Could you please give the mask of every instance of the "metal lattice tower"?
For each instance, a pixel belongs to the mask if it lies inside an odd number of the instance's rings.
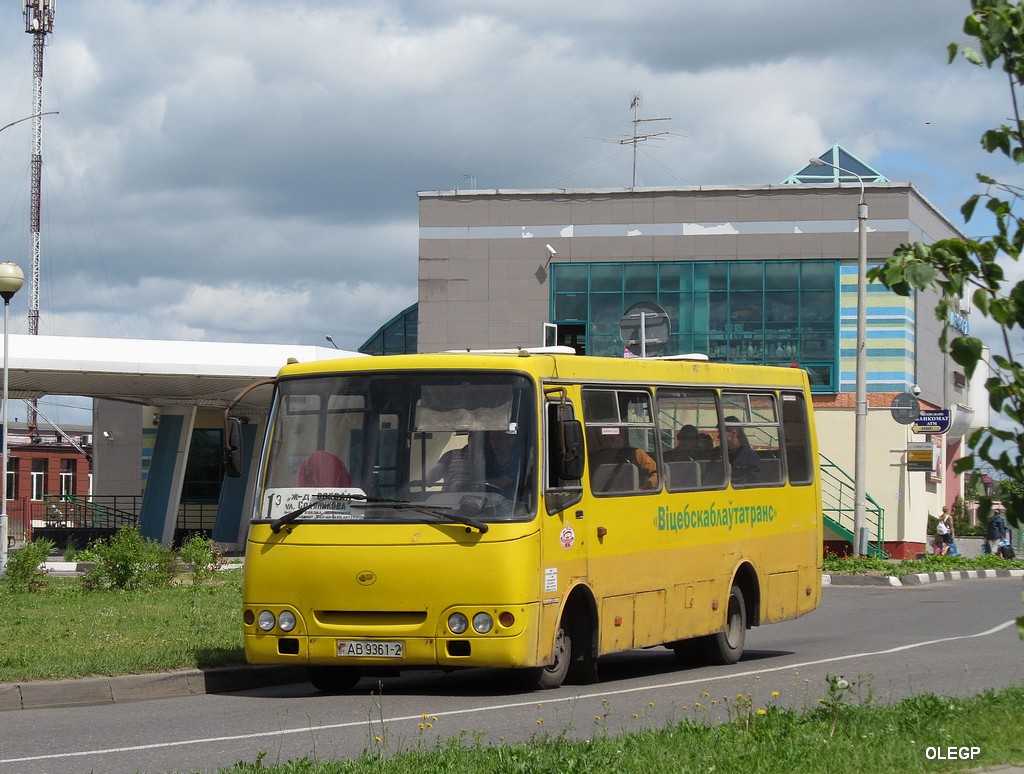
[[[23,4],[26,32],[33,35],[33,146],[32,155],[31,212],[32,251],[31,301],[29,315],[29,334],[38,334],[39,304],[40,245],[41,178],[42,162],[42,145],[43,53],[46,35],[52,32],[56,0],[23,0]]]
[[[43,53],[46,35],[52,33],[56,0],[22,0],[26,32],[33,35],[33,143],[31,162],[31,222],[32,252],[31,295],[28,321],[30,334],[35,335],[39,333],[40,259],[41,248],[40,229],[42,150]],[[29,406],[28,424],[30,434],[34,434],[37,423],[37,407],[34,399]]]

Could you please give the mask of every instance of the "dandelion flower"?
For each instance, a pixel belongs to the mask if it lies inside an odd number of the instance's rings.
[[[632,719],[637,719],[639,717],[637,713],[633,713],[632,717],[634,718]]]
[[[777,697],[781,694],[777,691],[772,691],[771,694],[772,697]]]
[[[767,713],[765,709],[759,709],[757,713],[759,715],[766,715]]]

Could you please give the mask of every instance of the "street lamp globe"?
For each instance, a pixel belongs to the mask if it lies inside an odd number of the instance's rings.
[[[24,273],[20,266],[10,261],[0,262],[0,295],[5,302],[9,302],[10,298],[20,290],[24,283]]]

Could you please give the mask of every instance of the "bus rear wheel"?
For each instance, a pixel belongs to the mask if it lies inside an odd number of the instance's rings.
[[[314,687],[322,693],[335,694],[347,693],[355,686],[361,676],[360,671],[354,667],[332,666],[308,666],[307,671],[307,677]]]
[[[738,662],[743,653],[747,623],[744,595],[740,587],[734,585],[731,589],[726,614],[725,628],[719,633],[700,638],[699,647],[707,661],[714,664],[729,665]]]

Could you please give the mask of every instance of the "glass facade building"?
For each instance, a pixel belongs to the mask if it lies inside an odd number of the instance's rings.
[[[808,370],[815,391],[834,392],[838,389],[838,261],[765,261],[652,262],[555,264],[551,268],[551,320],[561,328],[579,331],[573,343],[580,350],[592,355],[623,356],[624,346],[620,333],[620,320],[637,303],[655,303],[667,312],[671,330],[661,354],[701,353],[716,361],[779,365],[795,363]]]

